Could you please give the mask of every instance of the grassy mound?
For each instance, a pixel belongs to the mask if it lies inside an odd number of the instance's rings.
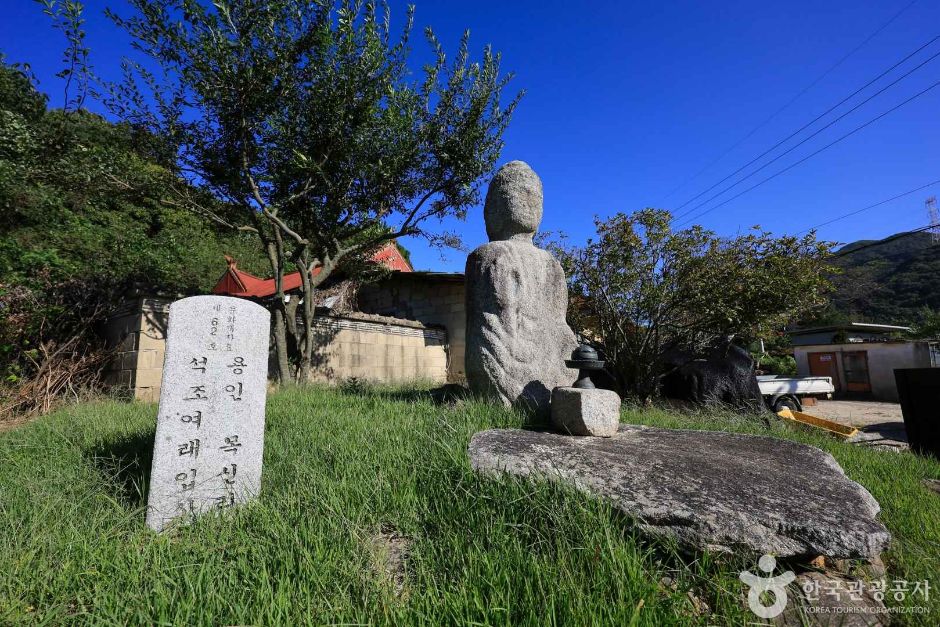
[[[755,564],[706,554],[684,555],[668,544],[646,538],[610,506],[554,484],[479,478],[470,469],[465,450],[472,433],[485,428],[519,426],[519,415],[469,400],[441,407],[420,391],[364,389],[354,393],[317,388],[285,390],[269,398],[262,498],[225,518],[205,517],[193,525],[156,536],[143,526],[156,406],[100,402],[70,408],[0,435],[0,624],[64,623],[200,625],[336,624],[615,624],[619,625],[740,624],[755,619],[743,605],[738,572]],[[924,478],[940,479],[940,464],[911,455],[868,451],[820,436],[790,431],[780,425],[771,434],[822,446],[836,457],[851,477],[866,486],[883,506],[882,518],[896,538],[886,558],[889,578],[940,583],[940,498],[921,484]],[[681,416],[654,410],[625,412],[624,421],[672,427],[767,432],[761,425],[721,416]],[[933,607],[930,614],[897,614],[902,623],[936,625],[940,616]],[[919,596],[903,603],[924,606]]]

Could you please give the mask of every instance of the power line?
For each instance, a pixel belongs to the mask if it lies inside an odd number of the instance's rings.
[[[858,247],[847,251],[835,253],[832,257],[840,257],[855,253],[869,248],[882,245],[889,242],[934,228],[934,225],[928,224],[928,225],[902,233],[896,234],[887,238]]]
[[[934,37],[868,82],[789,135],[744,165],[706,189],[677,207],[676,210],[681,209],[692,202],[742,171],[797,135],[870,86],[932,44],[940,39],[940,35]],[[873,95],[839,118],[832,122],[801,142],[804,143],[816,135],[858,108],[935,58],[940,55],[937,53],[880,91]],[[674,218],[680,218],[695,210],[694,208]],[[791,151],[800,144],[790,149]]]
[[[798,232],[794,235],[799,235],[811,231],[869,210],[875,208],[920,191],[940,183],[940,178],[931,182],[919,187],[902,193],[857,210],[846,213],[829,220],[813,226]]]
[[[864,46],[872,39],[885,29],[918,1],[912,0],[879,27],[858,45],[841,58],[770,116],[755,127],[733,145],[711,162],[671,191],[663,198],[663,202],[683,187],[706,171],[771,121],[795,102]]]
[[[740,197],[748,192],[781,175],[865,128],[923,95],[940,85],[940,80],[930,86],[852,130],[819,149],[746,189],[714,206],[690,218],[678,226],[681,226],[699,218],[715,210]]]
[[[752,186],[712,207],[684,221],[680,226],[703,216],[738,198],[748,192],[781,175],[840,142],[909,103],[940,85],[940,80],[911,97],[840,137],[812,153],[804,157]]]
[[[809,135],[799,142],[727,187],[718,192],[706,200],[676,217],[678,219],[704,206],[740,184],[801,146],[857,110],[925,65],[940,56],[940,51],[933,55],[856,105]]]

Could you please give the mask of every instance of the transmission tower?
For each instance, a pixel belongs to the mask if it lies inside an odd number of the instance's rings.
[[[940,212],[938,210],[936,197],[932,196],[925,201],[925,207],[928,214],[929,224],[933,227],[929,229],[933,243],[940,243]]]

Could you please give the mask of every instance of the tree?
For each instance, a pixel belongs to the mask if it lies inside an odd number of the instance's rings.
[[[0,275],[4,284],[28,284],[39,272],[47,272],[52,283],[78,278],[118,284],[142,283],[151,290],[176,292],[201,291],[211,288],[223,268],[223,253],[238,255],[249,269],[257,269],[262,258],[253,239],[208,224],[190,212],[155,201],[168,183],[177,181],[157,139],[127,125],[116,125],[86,111],[46,110],[45,101],[19,69],[0,64],[0,206],[7,217],[0,225]]]
[[[925,305],[920,310],[917,321],[909,334],[910,338],[934,340],[940,339],[940,310],[933,309]]]
[[[698,226],[673,232],[669,211],[646,209],[630,215],[618,214],[606,221],[596,220],[597,240],[589,240],[585,246],[560,252],[572,288],[571,322],[585,337],[598,340],[623,391],[645,401],[657,392],[665,353],[677,349],[698,351],[732,335],[745,340],[770,333],[796,317],[825,303],[828,243],[818,242],[813,232],[801,238],[791,236],[775,237],[757,228],[747,234],[724,239]]]
[[[0,63],[0,206],[5,218],[0,224],[0,379],[18,389],[0,391],[0,416],[46,409],[59,396],[94,382],[106,358],[94,327],[110,313],[130,286],[173,293],[207,290],[222,271],[222,254],[237,254],[248,269],[265,267],[255,239],[220,229],[188,211],[155,202],[167,183],[179,179],[166,164],[160,140],[125,125],[116,125],[86,111],[47,110],[45,97],[37,91],[23,68]]]
[[[424,67],[422,81],[410,80],[407,63],[414,14],[410,8],[400,36],[392,36],[388,6],[362,1],[258,0],[218,0],[210,7],[197,0],[130,0],[136,15],[112,18],[133,36],[136,48],[148,57],[149,65],[125,63],[127,80],[112,90],[112,109],[128,121],[174,143],[179,172],[202,191],[233,209],[223,216],[194,197],[185,186],[171,186],[172,200],[230,228],[258,235],[275,278],[274,331],[280,380],[292,376],[287,354],[298,354],[293,374],[302,381],[308,378],[314,346],[312,294],[342,263],[401,236],[424,235],[439,243],[453,243],[453,235],[431,235],[425,225],[448,216],[464,217],[467,208],[479,201],[479,181],[493,170],[503,144],[502,137],[519,96],[503,107],[499,98],[510,76],[500,75],[500,57],[487,48],[480,63],[471,63],[466,33],[452,62],[448,64],[443,48],[430,30],[425,33],[436,60]],[[283,276],[297,270],[302,278],[299,297],[288,297],[283,290]]]

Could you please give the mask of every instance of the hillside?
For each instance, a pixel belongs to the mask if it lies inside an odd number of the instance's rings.
[[[857,321],[911,325],[918,321],[924,306],[940,310],[940,246],[933,244],[930,233],[916,233],[899,239],[861,240],[845,245],[836,254],[851,253],[836,257],[835,262],[844,272],[833,280],[836,289],[833,299],[833,308],[840,314]],[[878,246],[867,246],[877,241],[886,241]]]

